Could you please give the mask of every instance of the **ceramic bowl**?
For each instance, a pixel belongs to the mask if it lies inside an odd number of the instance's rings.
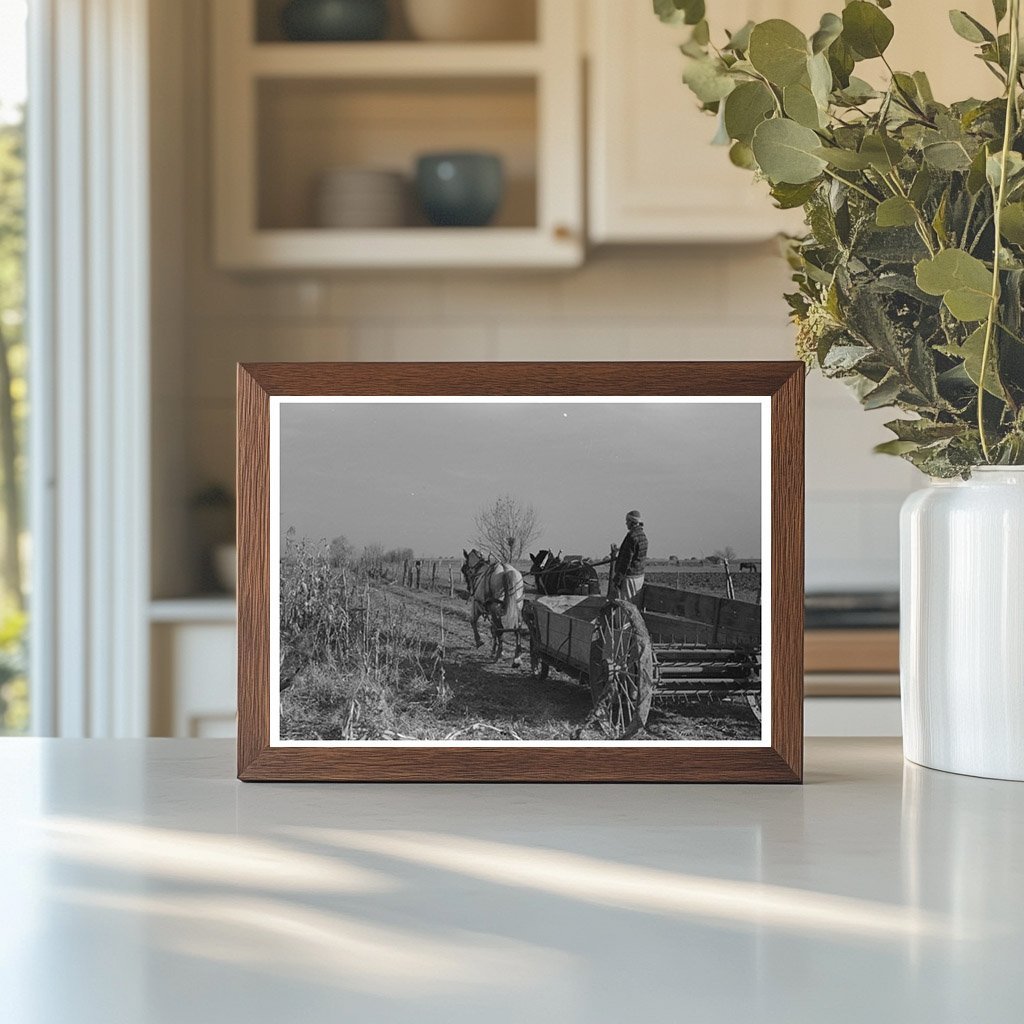
[[[388,19],[387,0],[292,0],[282,9],[281,20],[282,28],[286,38],[293,41],[366,41],[381,39],[386,31]]]
[[[494,154],[478,152],[448,152],[422,155],[417,162],[416,183],[417,195],[428,220],[435,226],[468,227],[484,226],[491,222],[500,207],[504,194],[504,174],[502,159]]]
[[[405,176],[396,172],[355,167],[332,169],[321,176],[316,197],[316,223],[322,228],[359,229],[396,228],[404,225],[406,220],[408,188]]]

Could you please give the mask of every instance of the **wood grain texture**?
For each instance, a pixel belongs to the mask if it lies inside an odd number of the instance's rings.
[[[803,618],[803,365],[797,362],[759,362],[521,363],[361,363],[243,364],[238,369],[239,714],[238,731],[238,775],[243,781],[690,782],[798,782],[802,780]],[[561,747],[471,746],[453,747],[271,747],[269,712],[269,396],[377,395],[473,395],[770,396],[772,417],[772,726],[770,747],[600,746]]]
[[[895,629],[811,629],[805,633],[805,672],[891,673],[899,673],[899,632]]]

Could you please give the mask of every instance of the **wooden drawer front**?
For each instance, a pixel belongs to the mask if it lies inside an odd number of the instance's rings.
[[[841,630],[810,630],[805,633],[805,673],[833,673],[840,672],[863,673],[899,673],[899,635],[897,630]]]

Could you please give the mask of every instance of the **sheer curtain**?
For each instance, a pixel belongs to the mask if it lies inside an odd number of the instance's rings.
[[[29,20],[29,233],[28,298],[33,395],[30,468],[33,539],[31,664],[36,733],[66,736],[138,736],[147,732],[149,354],[148,53],[146,0],[31,0]]]

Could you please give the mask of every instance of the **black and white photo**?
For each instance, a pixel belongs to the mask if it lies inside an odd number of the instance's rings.
[[[770,740],[770,401],[759,397],[561,397],[272,397],[270,404],[270,724],[272,745],[658,744],[758,746]]]

